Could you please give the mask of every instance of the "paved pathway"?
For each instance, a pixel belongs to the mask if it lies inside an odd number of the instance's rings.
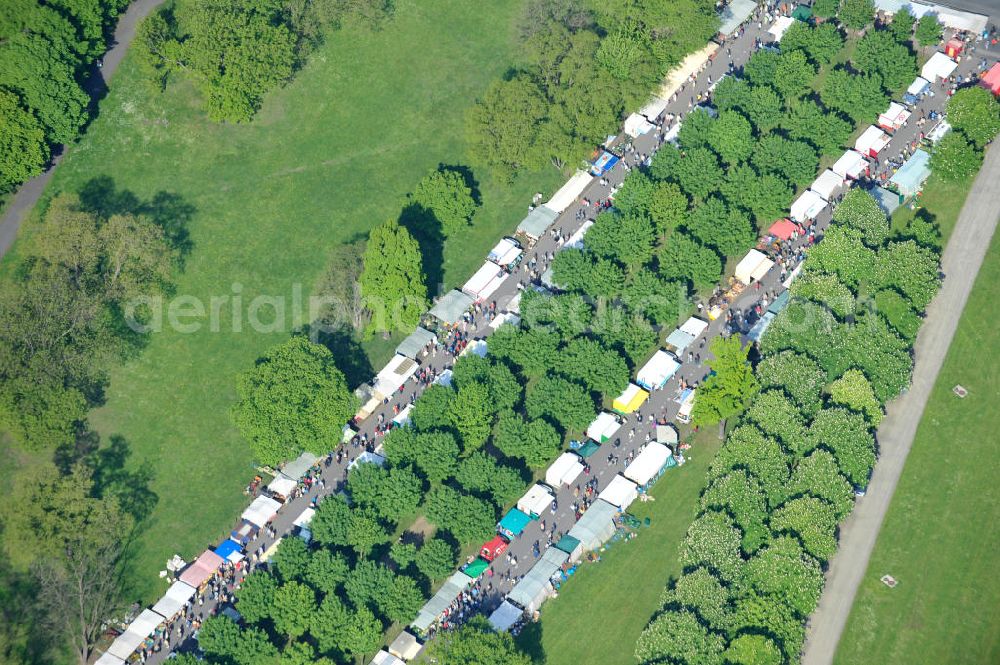
[[[104,56],[102,68],[95,68],[85,87],[95,102],[106,89],[109,81],[124,57],[125,53],[135,36],[139,23],[165,0],[135,0],[119,19],[111,46]],[[21,224],[34,207],[45,190],[68,147],[64,146],[59,154],[54,157],[48,169],[41,174],[23,184],[18,190],[6,207],[0,220],[0,259],[4,256],[15,240]]]
[[[858,502],[852,514],[841,527],[839,548],[830,565],[825,589],[816,612],[811,619],[802,660],[803,665],[828,665],[833,662],[836,648],[850,613],[858,587],[866,574],[879,577],[887,571],[866,571],[882,523],[901,474],[924,408],[956,329],[964,307],[1000,216],[1000,149],[995,143],[988,152],[985,163],[962,210],[956,226],[942,258],[942,270],[946,277],[939,293],[929,307],[914,350],[916,360],[912,385],[909,391],[891,404],[878,432],[880,455],[866,496]]]

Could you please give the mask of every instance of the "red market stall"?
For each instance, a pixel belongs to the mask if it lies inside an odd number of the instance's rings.
[[[945,54],[952,59],[961,54],[965,44],[962,40],[955,38],[951,38],[945,46]]]
[[[995,95],[1000,95],[1000,62],[994,64],[988,72],[981,77],[980,84]]]
[[[482,546],[480,554],[481,558],[490,562],[505,552],[509,545],[508,541],[498,535]]]
[[[223,565],[223,559],[212,550],[206,550],[203,554],[182,573],[180,577],[181,581],[197,589],[201,588],[215,573]]]
[[[786,241],[792,238],[795,232],[798,228],[796,224],[787,218],[775,222],[768,230],[768,234],[771,235],[780,240]]]

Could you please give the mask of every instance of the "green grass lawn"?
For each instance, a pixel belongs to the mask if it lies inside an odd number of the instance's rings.
[[[952,663],[972,665],[1000,663],[1000,579],[996,574],[1000,511],[1000,460],[996,448],[1000,414],[995,405],[1000,395],[1000,366],[995,355],[1000,339],[994,299],[1000,285],[1000,236],[995,236],[927,405],[904,470],[888,512],[834,661],[838,665],[850,665],[871,663],[909,665]],[[900,583],[891,590],[878,581],[883,574],[892,574]],[[968,397],[959,400],[951,391],[957,383],[969,389]],[[956,217],[965,191],[949,205]]]
[[[577,665],[584,662],[605,665],[634,665],[634,648],[639,635],[659,606],[659,598],[668,580],[679,575],[678,546],[697,512],[698,499],[707,479],[707,470],[721,443],[714,427],[701,433],[690,451],[690,461],[682,467],[670,470],[657,482],[651,493],[655,501],[634,503],[628,511],[641,519],[649,518],[652,526],[640,529],[638,539],[613,544],[596,564],[584,563],[560,590],[558,597],[544,603],[539,624],[531,624],[517,637],[520,645],[540,662],[543,654],[546,665]]]
[[[133,60],[126,60],[95,122],[59,168],[51,191],[76,190],[95,177],[110,176],[115,187],[147,200],[163,190],[177,195],[196,210],[188,228],[193,246],[176,292],[202,299],[233,294],[233,284],[241,285],[244,308],[258,293],[289,297],[297,283],[307,297],[326,265],[332,247],[363,237],[375,225],[399,214],[407,194],[423,176],[440,164],[466,164],[463,114],[516,57],[513,24],[524,3],[520,0],[481,4],[474,12],[461,0],[399,0],[395,18],[378,33],[339,32],[314,54],[290,84],[268,97],[258,117],[248,125],[219,125],[204,118],[196,92],[186,82],[173,83],[163,95],[152,92],[140,79]],[[241,491],[252,472],[249,449],[230,423],[227,411],[234,400],[234,377],[269,347],[284,340],[289,332],[233,332],[228,308],[223,308],[221,332],[157,333],[137,360],[112,372],[106,405],[92,414],[91,424],[104,437],[123,435],[131,450],[130,465],[150,470],[159,502],[142,538],[135,563],[138,595],[147,599],[160,588],[156,573],[173,552],[190,557],[228,531],[246,501]],[[552,169],[503,186],[476,169],[483,205],[462,241],[445,248],[443,265],[431,266],[448,286],[465,281],[501,234],[512,232],[535,191],[552,192],[563,178]],[[372,365],[378,368],[398,341],[377,339],[365,346]]]

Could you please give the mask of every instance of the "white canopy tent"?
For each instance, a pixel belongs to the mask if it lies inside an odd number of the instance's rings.
[[[907,89],[906,94],[914,97],[921,94],[929,87],[930,83],[928,80],[920,76],[917,76]]]
[[[178,614],[193,597],[196,592],[195,588],[179,580],[174,582],[156,604],[152,608],[153,611],[163,617],[169,619]]]
[[[257,497],[242,514],[241,518],[259,527],[263,527],[269,523],[277,513],[281,505],[279,502],[269,497],[261,495]]]
[[[587,436],[598,443],[602,443],[610,439],[621,427],[621,423],[617,417],[613,414],[605,411],[600,413],[594,421],[589,426],[586,431]]]
[[[790,216],[795,222],[803,223],[815,219],[818,214],[827,207],[827,201],[816,192],[810,189],[803,192],[795,202],[791,205],[790,212]]]
[[[666,463],[671,454],[669,448],[662,444],[650,441],[626,468],[622,475],[640,486],[644,486],[659,473]]]
[[[582,551],[591,551],[597,549],[613,536],[616,530],[614,518],[618,512],[617,508],[605,501],[599,499],[594,501],[570,530],[568,535],[579,540]]]
[[[127,661],[129,658],[156,629],[166,619],[149,609],[145,609],[140,614],[128,627],[124,633],[118,636],[107,651],[112,655]]]
[[[293,522],[293,526],[303,527],[308,526],[315,514],[315,509],[307,506]]]
[[[521,606],[529,612],[534,612],[553,593],[551,579],[568,559],[569,554],[553,547],[549,547],[534,565],[514,587],[508,595],[509,600]]]
[[[404,426],[409,425],[411,421],[410,417],[414,404],[407,404],[401,411],[392,418],[392,422],[397,426]]]
[[[818,194],[828,202],[844,183],[843,177],[829,169],[827,169],[810,185],[810,189]]]
[[[875,9],[892,14],[905,7],[918,19],[927,14],[932,14],[943,26],[960,30],[965,30],[975,33],[981,33],[988,25],[989,17],[985,15],[951,8],[946,6],[913,0],[875,0]],[[984,8],[987,3],[980,3]]]
[[[921,77],[929,81],[933,82],[950,76],[958,66],[956,62],[945,54],[941,52],[936,52],[931,57],[924,65],[921,70]]]
[[[523,253],[522,250],[516,241],[510,238],[503,238],[490,252],[488,256],[488,260],[502,267],[506,267],[516,261],[519,256]]]
[[[563,248],[569,248],[582,249],[584,246],[584,237],[589,230],[595,223],[593,220],[586,220],[563,244]]]
[[[651,390],[662,388],[674,374],[680,366],[680,362],[673,356],[661,349],[656,352],[643,366],[636,375],[636,383],[646,389]]]
[[[486,261],[481,268],[462,286],[462,291],[477,301],[481,301],[490,297],[510,275],[496,264],[491,261]]]
[[[377,375],[374,385],[374,396],[380,399],[392,396],[406,381],[415,374],[419,366],[417,361],[397,353]]]
[[[297,482],[279,473],[269,484],[267,488],[272,494],[287,498],[297,485]]]
[[[846,179],[858,179],[863,175],[867,168],[868,164],[864,156],[853,150],[848,150],[837,161],[831,168],[833,172]]]
[[[632,113],[626,119],[624,123],[624,132],[629,136],[634,138],[646,134],[656,126],[649,122],[646,117],[638,113]]]
[[[94,663],[94,665],[125,665],[125,661],[122,659],[108,652],[104,652]]]
[[[709,326],[706,322],[695,317],[690,317],[684,324],[669,334],[664,345],[678,355],[682,354],[701,334]]]
[[[374,656],[370,662],[370,665],[405,665],[406,662],[384,650],[379,650]]]
[[[947,133],[951,129],[951,125],[946,120],[942,119],[926,134],[926,139],[933,144],[935,144],[941,140]]]
[[[587,171],[578,170],[553,196],[544,206],[558,213],[561,213],[578,199],[594,179]]]
[[[534,517],[540,516],[550,507],[554,497],[548,488],[540,484],[534,484],[525,495],[518,500],[516,506],[519,510],[528,515]]]
[[[654,96],[643,108],[638,111],[638,114],[644,117],[651,122],[656,122],[666,109],[668,105],[667,101],[658,96]]]
[[[912,113],[902,105],[893,101],[890,104],[888,109],[879,116],[878,121],[879,126],[889,131],[895,131],[903,127]]]
[[[772,26],[767,31],[774,37],[774,41],[780,42],[784,34],[788,29],[794,23],[795,19],[788,16],[778,16],[775,20]]]
[[[519,325],[521,320],[519,316],[512,312],[502,312],[495,317],[488,323],[491,329],[495,330],[505,324],[509,323],[513,325]]]
[[[569,485],[583,472],[584,468],[579,456],[571,452],[565,452],[558,458],[553,463],[546,471],[545,479],[547,484],[555,488],[565,485]]]
[[[489,616],[488,620],[492,627],[498,632],[505,632],[509,630],[523,617],[523,610],[505,599],[504,602]]]
[[[857,152],[868,157],[875,157],[890,143],[890,137],[878,127],[871,125],[859,136],[855,143],[854,147]]]
[[[623,511],[627,510],[629,506],[638,496],[638,488],[636,483],[620,475],[615,475],[606,488],[599,493],[598,498],[604,500]]]
[[[393,642],[388,646],[388,651],[392,654],[406,661],[412,660],[420,653],[422,646],[418,641],[416,637],[407,631],[402,631]]]
[[[748,253],[739,263],[736,267],[734,275],[736,279],[744,284],[748,285],[766,275],[773,265],[773,261],[767,258],[768,257],[758,250],[752,249]]]

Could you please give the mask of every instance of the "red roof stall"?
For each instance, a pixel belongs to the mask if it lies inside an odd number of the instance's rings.
[[[195,588],[199,588],[210,579],[223,563],[223,559],[217,554],[211,550],[207,550],[179,576],[181,581]]]
[[[945,47],[945,52],[947,56],[954,58],[961,53],[964,47],[964,43],[961,39],[953,38],[948,41]]]
[[[482,546],[480,556],[487,561],[492,561],[497,557],[503,554],[506,550],[509,544],[505,539],[498,535]]]
[[[980,78],[980,84],[989,90],[995,95],[1000,95],[1000,62],[994,64],[990,70]]]
[[[797,225],[787,218],[775,222],[768,230],[769,234],[781,240],[786,241],[792,238],[793,234],[798,229]]]

